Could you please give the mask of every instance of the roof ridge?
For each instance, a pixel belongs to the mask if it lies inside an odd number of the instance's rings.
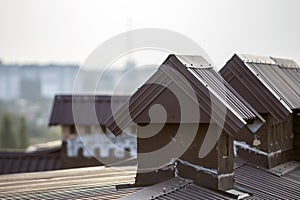
[[[277,65],[282,68],[299,69],[300,69],[299,65],[293,60],[291,59],[284,58],[280,58],[269,56],[263,56],[248,54],[237,54],[240,59],[244,62],[249,63],[254,63],[272,65]]]

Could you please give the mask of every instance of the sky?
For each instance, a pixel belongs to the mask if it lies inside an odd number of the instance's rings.
[[[300,1],[296,0],[210,0],[203,1],[199,0],[153,0],[149,1],[139,0],[32,0],[0,0],[0,59],[5,63],[38,63],[45,64],[49,63],[76,64],[82,64],[94,49],[110,38],[125,31],[143,28],[161,28],[178,32],[192,39],[204,49],[218,68],[222,67],[234,53],[240,53],[289,58],[293,59],[300,63]],[[140,64],[150,62],[159,62],[163,58],[159,56],[146,56],[136,62]]]

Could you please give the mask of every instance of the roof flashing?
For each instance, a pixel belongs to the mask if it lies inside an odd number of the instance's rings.
[[[300,162],[294,161],[291,161],[284,163],[273,168],[269,169],[270,172],[276,175],[282,177],[280,176],[284,176],[290,173],[299,169],[300,169]]]
[[[207,62],[207,60],[201,56],[189,55],[176,55],[176,57],[182,64],[188,68],[213,68],[213,65],[211,63]]]
[[[293,60],[289,59],[278,58],[272,57],[251,55],[247,54],[238,54],[238,56],[243,62],[248,63],[264,64],[271,65],[276,65],[280,67],[280,68],[295,69],[300,69],[299,65]]]
[[[238,54],[238,56],[243,62],[250,63],[256,63],[265,64],[276,65],[276,63],[271,57],[259,56],[244,54]]]
[[[277,64],[280,68],[295,69],[300,69],[299,65],[293,60],[287,59],[278,58],[270,57],[272,59],[276,62],[276,66]]]

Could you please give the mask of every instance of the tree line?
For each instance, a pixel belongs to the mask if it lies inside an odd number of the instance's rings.
[[[2,115],[1,119],[0,128],[0,148],[5,149],[13,149],[17,148],[24,149],[28,147],[29,143],[28,135],[27,130],[27,124],[25,116],[22,115],[17,118],[15,121],[13,117],[10,113],[6,112],[5,111]]]

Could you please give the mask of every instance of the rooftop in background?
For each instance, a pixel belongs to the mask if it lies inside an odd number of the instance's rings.
[[[130,96],[112,96],[114,97],[103,95],[56,95],[55,98],[50,118],[49,122],[49,126],[58,125],[75,125],[73,124],[82,125],[104,125],[105,120],[112,114],[112,110],[117,108],[125,102]]]
[[[8,174],[17,173],[32,172],[45,171],[61,169],[61,145],[55,145],[50,146],[46,148],[39,148],[33,151],[26,152],[22,151],[15,152],[10,152],[4,151],[0,152],[0,174]]]

